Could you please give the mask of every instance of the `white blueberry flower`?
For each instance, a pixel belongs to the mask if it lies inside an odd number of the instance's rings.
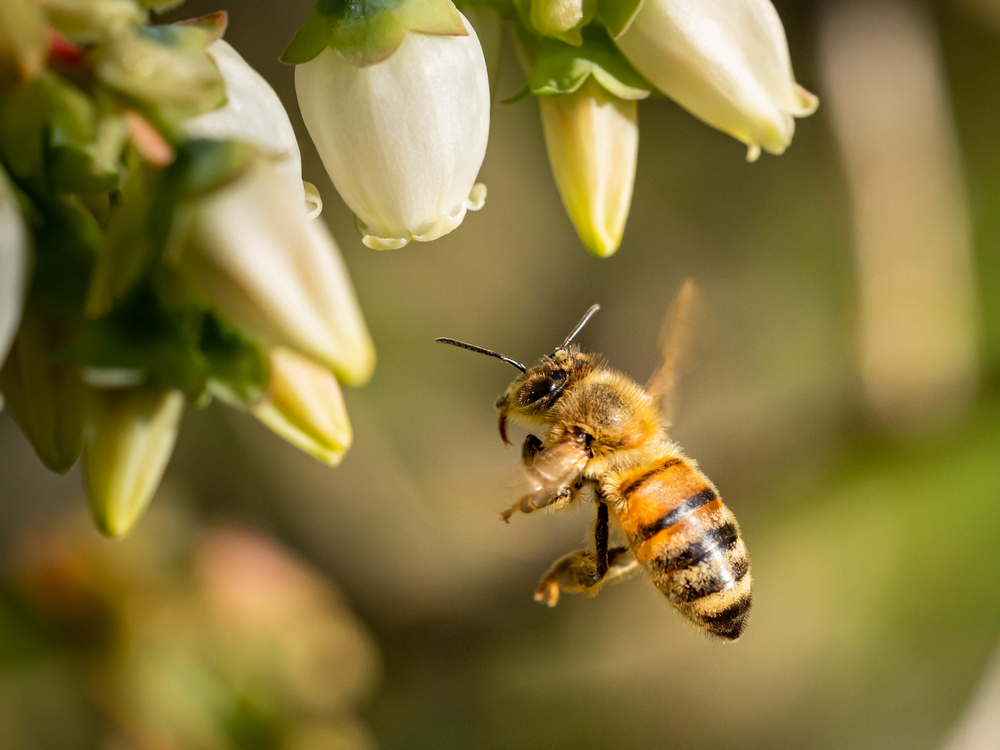
[[[386,60],[362,67],[349,63],[330,47],[308,62],[295,66],[296,91],[304,121],[338,192],[356,216],[366,246],[378,249],[400,248],[412,240],[432,241],[458,227],[467,211],[482,208],[486,190],[476,179],[484,158],[488,137],[490,110],[489,78],[480,43],[473,28],[463,16],[467,36],[407,33],[398,48]]]
[[[302,171],[300,151],[290,119],[277,94],[264,78],[246,62],[226,40],[220,39],[208,46],[208,52],[219,68],[225,83],[227,100],[224,106],[191,119],[185,123],[186,131],[192,136],[205,138],[241,140],[253,143],[263,152],[275,157],[278,170],[289,182],[296,199],[301,202],[306,200],[302,184]]]
[[[191,240],[180,261],[179,267],[195,287],[201,289],[223,315],[270,347],[282,345],[322,364],[350,385],[366,383],[374,366],[374,349],[338,248],[321,219],[309,221],[304,204],[294,198],[272,164],[259,159],[234,181],[199,201],[190,223]]]
[[[630,62],[661,91],[707,123],[747,144],[749,161],[755,160],[762,149],[778,155],[788,147],[794,134],[795,118],[811,115],[819,104],[816,97],[795,83],[783,25],[770,0],[645,0],[629,27],[615,41]]]

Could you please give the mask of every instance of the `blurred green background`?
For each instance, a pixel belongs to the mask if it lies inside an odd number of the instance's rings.
[[[441,241],[380,253],[363,248],[352,216],[332,188],[298,115],[291,70],[276,59],[308,12],[309,0],[233,0],[227,38],[277,89],[300,135],[305,177],[318,185],[378,349],[379,367],[370,386],[345,393],[357,439],[341,467],[332,471],[284,443],[251,419],[214,407],[187,417],[157,504],[198,524],[238,523],[275,538],[332,579],[378,649],[364,680],[334,664],[327,679],[359,682],[356,716],[383,750],[494,748],[1000,748],[1000,639],[1000,0],[778,0],[799,82],[821,97],[820,111],[803,121],[787,154],[747,165],[744,148],[664,99],[641,103],[640,159],[630,220],[620,252],[606,261],[588,257],[576,239],[549,172],[535,101],[499,105],[523,83],[509,37],[501,49],[488,154],[480,177],[490,189],[485,208]],[[596,600],[565,596],[553,611],[531,601],[535,582],[551,561],[580,545],[591,519],[590,508],[500,522],[498,513],[518,492],[517,452],[500,445],[493,406],[513,372],[499,362],[434,345],[436,336],[454,336],[529,361],[551,350],[590,303],[603,305],[580,341],[642,382],[656,361],[658,331],[671,298],[689,275],[699,283],[704,300],[696,353],[678,391],[673,435],[713,480],[740,521],[754,566],[755,606],[747,634],[736,644],[713,643],[694,632],[643,577],[606,588]],[[229,747],[201,734],[175,745],[124,740],[85,712],[100,701],[78,687],[79,661],[65,662],[65,639],[24,603],[23,549],[33,549],[29,531],[85,508],[78,477],[47,474],[7,414],[0,417],[0,534],[13,565],[0,624],[0,736],[3,748]],[[142,541],[106,542],[87,529],[94,556],[126,555]],[[219,2],[191,0],[168,20],[219,10]],[[242,736],[232,747],[273,747],[262,729]],[[272,714],[292,723],[305,710],[280,703]],[[349,747],[331,733],[301,747]],[[124,583],[106,597],[124,602]]]

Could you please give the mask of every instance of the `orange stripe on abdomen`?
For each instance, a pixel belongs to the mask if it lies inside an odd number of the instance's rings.
[[[747,554],[735,519],[707,478],[685,459],[665,459],[644,472],[635,472],[619,484],[622,501],[615,509],[622,528],[637,559],[646,568],[655,584],[686,617],[700,628],[718,637],[734,641],[743,632],[752,600],[752,581]]]

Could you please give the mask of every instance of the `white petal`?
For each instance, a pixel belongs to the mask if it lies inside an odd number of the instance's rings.
[[[782,153],[792,140],[795,118],[813,113],[818,101],[795,84],[783,26],[770,0],[646,0],[632,24],[616,43],[636,68],[666,94],[702,120],[746,143],[752,161],[761,148],[775,154]]]
[[[29,242],[28,233],[17,202],[4,180],[0,175],[0,367],[4,362],[19,325],[26,289],[29,254]]]
[[[225,316],[257,336],[268,346],[284,345],[328,366],[344,381],[355,385],[367,381],[374,365],[374,349],[355,298],[350,279],[337,247],[321,219],[308,221],[303,204],[295,201],[277,178],[274,167],[264,161],[250,167],[237,181],[201,201],[193,226],[195,247],[186,253],[181,266],[193,283],[202,288]]]
[[[288,180],[297,199],[304,201],[300,150],[288,115],[277,94],[264,78],[251,67],[227,41],[220,39],[209,46],[208,51],[216,63],[225,81],[227,100],[225,106],[187,121],[185,127],[192,136],[206,138],[243,140],[255,144],[264,152],[275,156],[280,172]]]
[[[467,20],[468,36],[435,36],[409,32],[395,53],[384,61],[364,68],[348,64],[329,47],[315,59],[296,68],[296,90],[303,117],[337,190],[357,217],[367,245],[374,247],[400,247],[412,239],[430,242],[460,225],[467,211],[481,205],[482,193],[474,183],[484,158],[488,136],[490,101],[488,74],[478,38]]]

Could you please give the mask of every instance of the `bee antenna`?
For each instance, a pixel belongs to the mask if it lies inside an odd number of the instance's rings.
[[[501,360],[515,367],[523,373],[526,372],[526,367],[518,362],[510,358],[488,349],[449,338],[436,338],[437,342],[454,346],[493,357]]]
[[[595,304],[590,307],[583,317],[573,330],[567,337],[558,349],[565,349],[580,332],[591,318],[600,308],[600,304]]]

